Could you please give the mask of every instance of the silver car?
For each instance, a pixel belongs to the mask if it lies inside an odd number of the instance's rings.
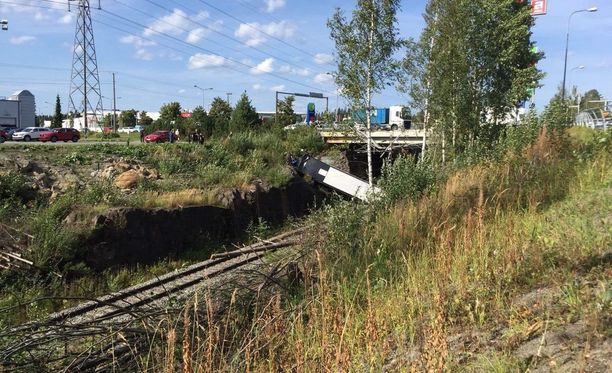
[[[12,134],[12,140],[16,141],[20,141],[22,140],[28,142],[32,140],[38,140],[42,132],[49,132],[52,130],[48,128],[36,127],[27,127]]]

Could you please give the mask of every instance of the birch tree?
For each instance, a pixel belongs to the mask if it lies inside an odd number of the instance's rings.
[[[397,78],[398,68],[398,63],[393,57],[395,52],[402,46],[398,31],[396,14],[400,7],[400,0],[359,0],[350,20],[345,15],[341,9],[337,8],[328,23],[336,48],[337,71],[333,74],[336,84],[340,89],[353,108],[366,108],[366,122],[368,165],[368,184],[373,185],[372,165],[371,116],[373,94],[379,92]]]
[[[543,55],[532,53],[531,29],[534,23],[528,4],[512,0],[429,0],[425,15],[426,26],[416,47],[411,49],[404,60],[404,66],[410,69],[421,68],[415,76],[415,87],[410,88],[416,101],[423,102],[427,99],[427,110],[436,134],[443,149],[443,158],[447,147],[453,157],[473,147],[491,147],[503,136],[508,115],[520,103],[529,97],[530,89],[534,88],[542,75],[536,68],[536,63]]]

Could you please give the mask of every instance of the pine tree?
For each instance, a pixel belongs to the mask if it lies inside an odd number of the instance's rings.
[[[232,113],[230,123],[230,130],[236,132],[242,131],[250,129],[256,129],[260,124],[260,119],[258,114],[255,108],[251,105],[251,101],[245,91],[236,104],[236,106]]]
[[[292,96],[288,96],[283,100],[278,102],[277,106],[278,116],[277,120],[275,120],[279,125],[284,126],[294,124],[296,121],[295,113],[293,108],[293,104],[295,100],[295,97],[291,95]]]
[[[61,107],[61,104],[59,94],[56,97],[56,99],[55,110],[53,118],[51,122],[51,127],[54,128],[62,128],[63,118]]]
[[[219,97],[215,97],[212,102],[209,112],[209,116],[211,119],[210,123],[210,127],[205,128],[206,132],[210,134],[215,133],[221,135],[226,135],[229,130],[229,124],[231,117],[232,113],[232,109],[227,101]]]

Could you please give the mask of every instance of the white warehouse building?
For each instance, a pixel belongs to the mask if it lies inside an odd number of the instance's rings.
[[[17,128],[34,127],[36,122],[35,117],[36,108],[34,95],[27,90],[23,90],[17,92],[5,99],[0,99],[0,127],[7,128]]]

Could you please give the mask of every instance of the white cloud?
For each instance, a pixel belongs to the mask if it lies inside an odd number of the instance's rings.
[[[317,64],[321,65],[328,64],[332,63],[334,60],[333,56],[328,54],[322,53],[317,53],[314,58],[314,62]]]
[[[284,91],[286,87],[285,86],[285,85],[280,84],[282,85],[278,85],[270,87],[270,90],[273,91]]]
[[[221,56],[208,54],[197,53],[189,58],[188,67],[191,70],[206,68],[213,68],[222,67],[228,65],[229,61],[225,58]]]
[[[254,90],[259,90],[263,88],[261,84],[257,83],[255,84],[253,84],[252,87]]]
[[[314,81],[319,84],[329,84],[333,83],[333,78],[331,75],[324,73],[319,73],[314,77]]]
[[[149,61],[153,59],[154,54],[145,48],[148,47],[156,45],[156,43],[138,36],[132,35],[122,36],[119,40],[121,44],[126,44],[134,46],[135,52],[134,57],[141,60]]]
[[[135,57],[138,59],[142,60],[149,61],[153,59],[153,54],[149,52],[145,49],[143,48],[139,48],[141,49],[137,49],[136,52]]]
[[[285,65],[280,68],[281,72],[304,77],[311,75],[311,71],[307,68],[299,69],[300,68],[295,68]]]
[[[191,44],[197,43],[203,39],[204,37],[210,33],[209,31],[203,28],[196,28],[189,33],[186,40],[189,43],[193,43]]]
[[[283,8],[286,4],[286,0],[265,0],[265,1],[267,8],[267,12],[271,13],[278,9],[279,9]]]
[[[201,11],[195,16],[191,18],[195,21],[202,21],[207,19],[211,16],[210,15],[208,12],[204,11]]]
[[[287,39],[293,36],[297,29],[296,24],[286,21],[276,22],[272,22],[268,24],[260,24],[256,22],[252,23],[242,23],[235,32],[234,35],[239,38],[245,39],[245,44],[248,46],[258,46],[267,40],[268,35],[282,39]]]
[[[185,89],[181,89],[177,92],[180,94],[184,93],[187,91]]]
[[[186,13],[179,9],[174,9],[173,13],[169,15],[162,17],[158,20],[152,23],[144,30],[143,35],[148,37],[157,33],[165,33],[176,36],[183,34],[185,30],[190,22],[188,18]]]
[[[47,14],[44,13],[40,11],[37,11],[34,16],[34,19],[37,21],[45,21],[50,19],[51,17]]]
[[[36,37],[32,36],[19,36],[17,37],[13,37],[9,39],[10,44],[19,45],[35,41],[36,39]]]
[[[73,23],[73,18],[72,14],[66,14],[58,19],[57,22],[60,24],[64,25],[68,25]]]
[[[254,67],[250,70],[251,74],[258,75],[266,73],[270,73],[274,71],[273,65],[274,61],[274,58],[267,58],[256,66],[257,67]]]
[[[140,48],[148,46],[152,46],[156,44],[155,42],[148,40],[145,39],[141,37],[133,35],[128,35],[120,38],[119,41],[124,44],[128,44],[132,45],[136,48]]]

